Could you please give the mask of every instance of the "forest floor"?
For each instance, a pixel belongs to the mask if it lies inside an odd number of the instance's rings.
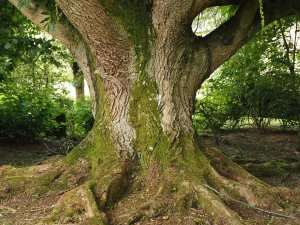
[[[221,151],[250,172],[272,186],[278,186],[287,187],[293,189],[300,189],[300,144],[296,133],[271,131],[243,130],[245,131],[225,132],[219,134],[217,139],[211,133],[206,133],[201,135],[206,145],[213,147]],[[35,223],[51,212],[55,204],[63,193],[51,193],[44,196],[32,196],[25,193],[13,194],[8,188],[7,193],[3,196],[0,195],[0,225],[19,225],[24,224],[29,225]],[[8,167],[14,167],[37,166],[39,171],[51,166],[51,163],[64,156],[54,155],[50,155],[47,147],[43,144],[17,145],[18,144],[4,145],[0,144],[0,178],[1,176],[1,169]]]
[[[224,132],[219,134],[217,138],[211,134],[202,134],[201,136],[207,145],[215,148],[219,150],[224,154],[229,157],[235,162],[257,177],[270,184],[273,186],[279,186],[291,188],[300,188],[300,141],[296,132],[284,132],[268,130],[243,130],[245,131]]]

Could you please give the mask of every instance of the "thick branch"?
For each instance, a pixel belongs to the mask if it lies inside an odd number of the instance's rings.
[[[204,42],[207,47],[211,57],[209,72],[206,74],[202,74],[194,79],[203,81],[215,70],[229,58],[261,29],[261,17],[258,8],[258,1],[254,0],[255,1],[248,1],[241,5],[235,16],[205,37],[198,40],[198,45],[203,45]],[[292,1],[287,2],[283,0],[276,0],[269,3],[267,3],[263,6],[265,25],[267,25],[279,18],[295,14],[300,11],[300,2],[291,0]],[[194,60],[198,60],[196,56]],[[201,48],[200,51],[204,51]],[[195,88],[196,90],[199,86]]]
[[[59,6],[69,20],[79,32],[91,50],[95,60],[97,72],[102,78],[109,97],[111,101],[111,108],[113,115],[113,119],[119,120],[126,115],[125,103],[128,101],[126,94],[129,82],[129,73],[128,68],[130,57],[130,46],[125,35],[123,35],[112,17],[108,16],[99,2],[99,0],[88,0],[84,1],[74,0],[59,0],[58,2]]]
[[[206,9],[210,7],[220,6],[237,5],[241,5],[243,1],[244,0],[196,0],[194,4],[194,6],[191,12],[191,14],[195,17],[200,13],[201,13]]]
[[[255,27],[253,25],[258,12],[258,4],[256,0],[252,1],[247,1],[245,4],[241,5],[237,13],[232,18],[217,29],[205,37],[204,40],[208,47],[210,51],[211,57],[211,64],[210,73],[217,69],[221,65],[243,45],[251,36],[255,31],[254,30]]]

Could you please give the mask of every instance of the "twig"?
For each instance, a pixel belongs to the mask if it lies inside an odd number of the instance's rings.
[[[299,217],[291,216],[281,213],[268,210],[264,209],[254,206],[251,205],[245,202],[241,201],[240,201],[229,196],[220,192],[208,185],[204,184],[203,186],[204,186],[215,193],[216,194],[222,198],[224,198],[229,199],[229,200],[240,204],[256,210],[259,211],[272,215],[276,216],[281,217],[292,219],[300,220],[300,218]]]
[[[46,148],[48,152],[47,156],[48,155],[55,155],[58,153],[54,151],[53,151],[48,147],[46,143],[43,143]]]
[[[69,140],[65,142],[59,147],[60,152],[64,154],[64,155],[68,155],[67,154],[70,150],[74,148],[74,147],[73,143]],[[63,149],[65,146],[66,148],[65,150]]]

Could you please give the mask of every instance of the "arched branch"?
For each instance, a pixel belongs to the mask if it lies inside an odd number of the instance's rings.
[[[243,2],[236,14],[230,19],[218,28],[203,38],[198,38],[196,42],[200,46],[206,46],[210,59],[210,66],[206,74],[200,74],[203,76],[194,77],[193,80],[201,80],[201,82],[195,82],[195,91],[199,88],[201,83],[215,70],[234,54],[239,49],[251,39],[255,34],[261,30],[261,18],[259,10],[258,0],[251,0]],[[292,0],[287,2],[283,0],[275,0],[271,2],[264,3],[263,7],[264,15],[264,24],[267,25],[279,18],[292,15],[300,12],[300,1]],[[194,62],[196,65],[199,58],[195,57],[194,56]],[[193,51],[196,56],[198,51]],[[201,52],[204,49],[199,48]]]
[[[258,0],[251,0],[253,1],[248,1],[242,5],[240,7],[235,16],[234,16],[214,31],[207,35],[203,40],[207,45],[209,49],[211,56],[211,64],[210,73],[217,69],[221,65],[241,47],[243,46],[250,37],[259,30],[257,26],[258,22],[260,19],[258,13]]]

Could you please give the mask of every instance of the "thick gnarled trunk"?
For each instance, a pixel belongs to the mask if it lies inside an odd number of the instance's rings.
[[[125,17],[121,19],[115,2],[109,3],[96,0],[90,0],[85,2],[71,1],[59,1],[59,6],[83,38],[90,52],[93,73],[96,79],[103,84],[95,87],[96,96],[100,99],[100,94],[105,95],[106,103],[98,101],[98,112],[108,109],[104,114],[97,116],[97,120],[105,119],[110,127],[119,155],[124,158],[133,156],[137,150],[134,146],[134,142],[139,142],[153,149],[153,152],[162,150],[156,150],[157,144],[147,142],[158,133],[166,138],[169,147],[180,148],[180,138],[189,136],[193,138],[194,132],[191,119],[196,91],[201,83],[195,78],[205,77],[209,71],[209,58],[208,51],[205,46],[197,46],[197,57],[193,50],[196,39],[189,26],[193,19],[193,15],[189,15],[190,10],[195,7],[193,2],[189,1],[175,5],[170,1],[162,5],[154,2],[151,11],[147,9],[147,1],[142,1],[138,3],[120,3]],[[196,56],[198,61],[197,66],[192,66]],[[172,6],[172,15],[167,14]],[[140,16],[140,21],[136,21],[136,16]],[[149,132],[148,136],[142,133]],[[133,26],[128,29],[128,25]],[[200,52],[199,48],[204,48]]]
[[[193,108],[196,91],[214,67],[211,61],[212,54],[206,42],[201,43],[194,35],[189,26],[197,12],[190,14],[196,6],[192,0],[175,4],[171,1],[159,2],[154,0],[151,11],[147,11],[146,2],[133,3],[121,3],[124,18],[120,18],[120,12],[116,8],[115,1],[110,2],[94,0],[82,2],[60,0],[59,5],[70,21],[80,33],[89,48],[92,66],[97,83],[95,91],[98,95],[96,124],[88,139],[84,142],[68,156],[66,160],[73,161],[78,156],[83,157],[87,156],[93,162],[94,180],[100,180],[91,187],[101,208],[106,212],[112,224],[133,223],[136,219],[156,217],[153,211],[171,210],[171,206],[175,207],[173,215],[180,211],[179,217],[174,217],[173,224],[180,224],[185,213],[193,207],[207,210],[207,215],[214,215],[213,223],[239,224],[243,223],[239,216],[229,208],[213,193],[204,185],[210,185],[238,198],[246,199],[249,204],[260,206],[265,204],[277,208],[275,197],[265,198],[264,196],[268,191],[264,184],[258,181],[234,165],[227,164],[234,175],[220,169],[217,173],[212,167],[199,146],[192,123]],[[227,161],[222,156],[208,151],[207,156]],[[163,203],[163,198],[172,198],[168,206]],[[238,34],[237,43],[241,43],[242,34]],[[125,193],[133,197],[122,199]],[[254,186],[259,190],[259,194],[253,190]],[[110,207],[119,201],[118,206]],[[135,21],[138,15],[140,21]],[[192,220],[185,223],[191,224]],[[229,48],[229,52],[235,51]]]
[[[62,41],[73,53],[88,82],[94,104],[95,124],[93,129],[84,141],[67,156],[63,163],[64,172],[53,175],[53,182],[67,183],[66,186],[73,189],[62,197],[52,214],[44,221],[59,222],[65,221],[71,205],[81,205],[76,212],[85,212],[87,224],[132,224],[143,219],[151,223],[157,212],[161,215],[171,215],[172,219],[166,224],[194,224],[197,210],[204,209],[207,219],[213,224],[243,224],[242,219],[222,202],[220,198],[207,187],[210,186],[219,191],[257,206],[268,206],[275,209],[279,208],[277,192],[256,179],[215,151],[209,150],[204,153],[204,147],[200,148],[192,122],[192,115],[196,92],[202,83],[222,62],[236,51],[245,41],[253,30],[251,24],[254,20],[257,3],[245,1],[235,19],[244,18],[242,23],[232,22],[232,45],[221,45],[218,36],[225,28],[218,29],[207,37],[201,38],[193,35],[190,25],[196,15],[216,1],[168,0],[164,1],[154,0],[127,1],[111,0],[57,0],[58,5],[69,21],[77,30],[81,38],[79,42],[74,41],[60,23],[52,34]],[[40,26],[42,9],[23,9],[23,13]],[[250,4],[252,7],[246,18],[243,13]],[[216,170],[210,164],[207,158],[211,158]],[[242,32],[234,32],[241,27]],[[225,4],[223,0],[218,3]]]

